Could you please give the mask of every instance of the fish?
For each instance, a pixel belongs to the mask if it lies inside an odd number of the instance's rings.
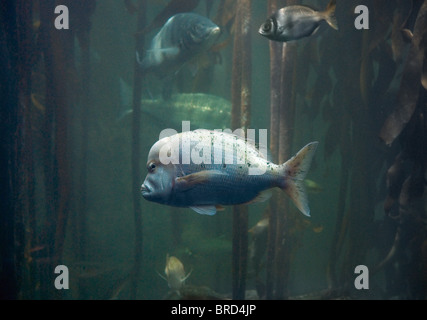
[[[283,7],[277,11],[260,26],[259,30],[259,34],[271,40],[281,42],[295,41],[305,37],[308,37],[316,33],[319,28],[322,21],[326,21],[333,29],[338,30],[337,20],[335,16],[336,0],[331,0],[328,5],[325,11],[317,11],[305,5],[294,5]]]
[[[167,253],[166,258],[166,262],[165,271],[166,278],[160,275],[163,278],[167,281],[170,288],[175,291],[179,291],[184,285],[185,281],[191,274],[192,270],[186,275],[185,272],[184,267],[182,263],[178,258],[174,256],[170,256]]]
[[[323,188],[316,182],[312,180],[308,179],[306,179],[305,181],[304,179],[305,185],[309,193],[319,193],[323,191]]]
[[[269,221],[269,217],[267,216],[265,217],[263,217],[259,222],[258,220],[257,224],[247,231],[249,232],[255,236],[256,236],[263,233],[268,229]]]
[[[189,12],[185,13],[179,13],[170,17],[157,34],[153,37],[150,48],[147,51],[145,57],[141,60],[137,52],[137,60],[143,73],[152,72],[161,78],[172,75],[178,71],[183,65],[202,53],[208,50],[216,41],[220,34],[220,28],[208,18],[194,13]]]
[[[264,212],[262,219],[258,221],[256,225],[249,229],[249,232],[251,236],[250,241],[248,247],[248,256],[252,263],[253,269],[255,273],[257,279],[262,268],[263,261],[267,248],[268,237],[269,221],[269,211],[266,215]]]
[[[182,93],[178,94],[173,94],[169,100],[157,99],[141,99],[141,110],[144,116],[148,116],[161,126],[171,128],[181,128],[183,119],[190,121],[194,128],[223,129],[229,126],[231,119],[231,102],[221,97],[204,93]],[[117,121],[120,124],[127,119],[130,119],[133,112],[132,107],[132,88],[122,79],[119,80],[120,96],[120,107],[121,111]],[[170,116],[165,117],[166,114]]]
[[[283,164],[277,165],[268,160],[264,152],[256,147],[253,141],[248,140],[238,135],[225,131],[199,129],[192,131],[187,131],[163,137],[152,146],[149,152],[147,162],[147,174],[141,188],[142,195],[146,200],[175,207],[188,207],[200,214],[213,215],[223,206],[245,204],[266,201],[271,195],[271,189],[277,187],[285,191],[290,197],[298,209],[306,216],[310,216],[310,211],[303,181],[311,164],[318,142],[311,142],[304,147],[293,157]]]

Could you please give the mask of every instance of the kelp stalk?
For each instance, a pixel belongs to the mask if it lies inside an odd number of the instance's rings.
[[[135,59],[134,67],[133,106],[132,129],[132,153],[131,157],[132,171],[132,191],[134,211],[135,243],[134,241],[134,265],[132,273],[131,299],[136,299],[137,295],[138,283],[143,251],[143,233],[142,226],[143,224],[141,206],[140,184],[141,170],[140,164],[141,146],[140,136],[141,120],[141,104],[143,77],[138,63]],[[146,0],[140,0],[138,4],[137,27],[137,31],[143,29],[146,24]],[[144,52],[144,36],[137,36],[135,46],[136,52]]]
[[[284,44],[282,51],[281,93],[281,100],[279,110],[280,116],[278,150],[278,163],[283,163],[290,158],[290,153],[293,133],[292,129],[294,118],[294,110],[293,87],[292,83],[294,72],[296,53],[296,48],[294,45]],[[294,212],[289,209],[289,203],[285,197],[279,197],[277,205],[277,219],[276,248],[276,282],[275,299],[285,299],[288,295],[288,279],[291,261],[291,255],[295,236],[293,231],[296,217]],[[287,5],[295,4],[295,1],[288,1]]]
[[[90,19],[95,10],[96,4],[95,0],[88,1],[86,0],[74,1],[72,11],[80,13],[75,15],[75,23],[74,27],[81,51],[81,67],[80,71],[81,85],[81,99],[78,103],[80,107],[79,112],[79,119],[81,122],[81,127],[80,156],[79,160],[80,168],[78,185],[78,207],[75,224],[76,229],[74,242],[77,246],[77,257],[78,261],[87,261],[87,229],[86,225],[87,221],[87,188],[89,132],[89,125],[92,120],[91,113],[92,105],[90,102],[91,88],[91,71],[90,48],[90,35],[91,23]],[[86,285],[85,281],[81,281],[79,285],[79,299],[86,299],[86,294],[85,289]]]
[[[46,216],[41,242],[46,248],[46,257],[48,262],[43,266],[40,280],[42,298],[59,297],[60,293],[51,286],[54,275],[51,270],[61,261],[66,227],[69,211],[71,184],[71,179],[69,163],[69,156],[68,133],[69,127],[68,118],[70,103],[69,99],[70,85],[70,69],[73,65],[74,41],[74,34],[67,30],[57,30],[54,25],[54,10],[57,3],[52,0],[40,1],[40,11],[42,47],[46,70],[46,95],[45,99],[46,109],[44,138],[45,144],[44,154],[45,158]]]
[[[294,102],[292,90],[292,80],[294,76],[294,62],[296,55],[296,47],[270,41],[270,147],[273,161],[280,163],[285,162],[289,156],[292,138],[290,129],[294,116],[293,106]],[[285,221],[287,212],[285,200],[274,197],[270,201],[270,215],[268,235],[267,256],[266,298],[270,299],[274,298],[278,299],[282,299],[286,297],[286,280],[289,270],[289,258],[288,249],[289,236],[285,228],[290,228]],[[271,14],[283,6],[296,4],[296,1],[289,1],[279,4],[277,0],[270,0],[268,4],[268,14]]]
[[[277,66],[281,66],[282,46],[279,42],[269,41],[270,53],[270,149],[272,156],[272,161],[277,163],[278,159],[279,116],[280,96],[281,89],[280,85],[281,73],[281,68]],[[274,266],[275,256],[277,209],[277,196],[274,194],[270,201],[270,213],[268,231],[268,237],[266,257],[266,288],[265,299],[272,299],[273,297],[275,278]],[[278,0],[268,0],[268,16],[278,9]]]
[[[0,241],[1,245],[0,254],[0,299],[15,299],[19,298],[22,281],[22,268],[25,242],[24,223],[24,214],[32,210],[31,174],[32,166],[30,154],[31,143],[29,132],[29,97],[31,78],[29,59],[31,48],[31,26],[32,4],[26,1],[3,1],[0,7],[0,71],[1,84],[0,89],[0,94],[2,98],[2,108],[0,108],[0,135],[2,143],[0,145],[0,179],[3,185],[1,194],[0,209]],[[28,183],[30,188],[26,189]]]
[[[250,123],[251,76],[251,36],[250,32],[251,18],[251,0],[239,0],[237,3],[237,9],[235,25],[236,25],[234,37],[233,59],[232,92],[232,129],[240,128],[247,129]],[[248,229],[248,208],[245,206],[233,206],[233,249],[232,272],[232,289],[233,299],[241,300],[245,298],[246,277],[247,271],[248,239],[247,231]]]

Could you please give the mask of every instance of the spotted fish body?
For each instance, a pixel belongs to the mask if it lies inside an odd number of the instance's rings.
[[[307,6],[299,5],[293,5],[282,8],[277,11],[268,19],[263,23],[259,29],[259,33],[263,36],[271,40],[282,42],[292,41],[313,35],[318,29],[322,21],[325,21],[334,29],[338,30],[337,23],[335,17],[336,0],[331,0],[324,12],[317,11]]]
[[[174,73],[184,64],[202,52],[209,49],[215,42],[220,34],[220,28],[209,19],[194,13],[182,13],[174,15],[170,18],[152,40],[150,47],[142,61],[138,60],[143,72],[154,72],[161,78]]]
[[[148,173],[141,188],[142,194],[145,199],[167,205],[179,207],[189,207],[201,214],[215,215],[217,209],[223,206],[249,203],[267,200],[271,193],[269,189],[276,187],[283,189],[291,197],[298,208],[306,215],[311,214],[304,189],[303,180],[308,170],[318,143],[314,141],[305,147],[294,157],[282,165],[278,165],[271,162],[253,144],[238,136],[230,133],[200,129],[181,133],[161,139],[153,145],[149,153],[147,164]],[[169,157],[170,163],[166,164],[165,156]]]

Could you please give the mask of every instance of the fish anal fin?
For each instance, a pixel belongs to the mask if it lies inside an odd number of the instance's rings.
[[[190,208],[196,212],[203,215],[215,215],[216,213],[216,207],[213,205],[209,205],[207,206],[191,206]]]

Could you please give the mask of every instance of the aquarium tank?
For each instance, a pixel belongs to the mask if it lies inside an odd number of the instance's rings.
[[[0,298],[6,300],[278,300],[425,300],[427,296],[427,0],[126,0],[3,0],[0,5],[0,70],[1,123]]]

